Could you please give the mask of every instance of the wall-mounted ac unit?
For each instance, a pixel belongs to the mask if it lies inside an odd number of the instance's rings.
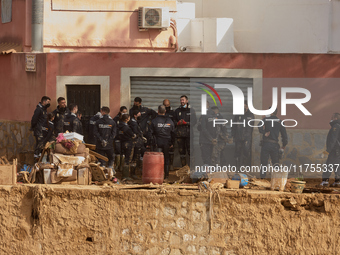
[[[170,26],[170,21],[169,8],[167,7],[140,7],[139,10],[139,14],[138,25],[139,29],[147,29],[151,28],[166,29]]]

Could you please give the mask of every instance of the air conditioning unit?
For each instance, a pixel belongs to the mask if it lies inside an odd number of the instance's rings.
[[[139,13],[138,26],[140,30],[142,30],[151,28],[166,29],[170,26],[170,21],[169,8],[167,7],[139,7]]]

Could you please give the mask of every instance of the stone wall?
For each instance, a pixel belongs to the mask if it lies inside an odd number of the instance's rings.
[[[0,121],[0,156],[5,156],[9,159],[16,157],[21,153],[33,153],[35,141],[33,134],[30,130],[30,122],[8,121]]]
[[[87,187],[48,185],[0,186],[0,253],[5,254],[142,254],[150,255],[215,254],[334,254],[340,250],[338,239],[340,232],[339,214],[340,210],[340,195],[306,194],[298,194],[262,191],[238,191],[224,190],[219,193],[220,203],[216,195],[210,204],[209,193],[201,193],[197,191],[160,189],[148,190],[118,190],[112,187]]]

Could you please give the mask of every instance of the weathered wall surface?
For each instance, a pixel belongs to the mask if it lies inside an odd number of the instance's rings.
[[[8,23],[2,23],[0,19],[0,42],[9,42],[23,45],[22,46],[25,51],[30,51],[31,41],[31,23],[32,19],[31,12],[32,0],[24,0],[26,1],[18,0],[12,0],[12,21]]]
[[[47,55],[47,64],[46,87],[47,94],[51,96],[52,101],[56,100],[56,76],[110,76],[110,107],[112,112],[118,112],[120,105],[120,93],[129,93],[129,91],[121,91],[121,69],[131,67],[136,68],[140,67],[147,68],[211,68],[240,69],[260,69],[263,73],[263,78],[340,78],[340,56],[335,54],[273,54],[203,53],[52,53]],[[340,91],[333,82],[332,86],[325,87],[316,83],[304,85],[307,89],[311,90],[312,97],[311,101],[306,104],[307,109],[312,112],[312,116],[304,116],[301,111],[294,106],[289,106],[287,111],[288,115],[280,118],[286,119],[295,119],[299,122],[298,129],[329,129],[328,124],[332,113],[340,107],[340,103],[338,99],[340,96]],[[263,83],[263,107],[267,108],[272,101],[272,87],[277,87],[268,81]],[[301,87],[295,83],[285,85],[291,87],[296,86]],[[52,103],[52,108],[56,107]]]
[[[25,53],[16,53],[11,55],[0,56],[0,100],[1,104],[0,115],[0,120],[23,121],[30,121],[33,115],[33,113],[37,105],[46,92],[46,54],[37,54],[36,66],[37,72],[25,72]]]
[[[0,118],[6,120],[30,121],[34,110],[41,97],[46,94],[52,98],[50,112],[56,107],[56,90],[57,76],[110,76],[110,107],[112,112],[118,112],[120,105],[120,93],[129,93],[121,90],[121,69],[130,67],[165,68],[211,68],[240,69],[260,69],[263,73],[263,78],[340,78],[340,55],[312,54],[246,54],[192,53],[49,53],[37,55],[37,73],[30,73],[25,71],[25,54],[14,54],[0,57],[0,84],[2,91],[0,95],[0,100],[6,107],[0,108]],[[306,107],[314,115],[305,117],[295,106],[292,111],[288,108],[289,118],[299,121],[298,129],[328,129],[329,118],[334,111],[340,107],[339,97],[340,93],[336,86],[325,87],[314,84],[306,89],[311,89],[312,99]],[[263,87],[263,107],[268,107],[268,103],[272,102],[272,86],[266,82]]]
[[[0,252],[8,254],[24,253],[29,254],[177,254],[335,254],[339,249],[338,237],[339,233],[339,214],[340,210],[339,195],[277,193],[236,191],[224,191],[220,193],[221,203],[214,199],[212,228],[209,234],[210,212],[209,194],[195,191],[169,191],[165,194],[159,190],[150,191],[142,190],[119,191],[109,187],[67,188],[59,186],[0,186],[0,233],[2,237],[0,241]],[[297,212],[290,209],[288,200],[293,197],[297,204]]]
[[[175,51],[175,45],[171,45],[170,41],[170,37],[174,37],[175,32],[171,27],[164,31],[157,29],[150,29],[147,31],[139,31],[138,26],[138,7],[168,7],[170,11],[170,17],[174,17],[176,10],[176,1],[115,1],[90,1],[74,2],[54,0],[52,1],[44,0],[44,51],[48,52],[63,51],[121,51],[125,52],[130,51],[148,51],[152,52],[157,51]]]
[[[0,156],[5,156],[9,159],[18,157],[20,153],[26,153],[33,152],[34,148],[35,141],[32,130],[30,132],[30,122],[0,121]]]

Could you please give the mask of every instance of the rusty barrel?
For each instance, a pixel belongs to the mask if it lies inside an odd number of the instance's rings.
[[[164,156],[162,152],[145,152],[143,158],[143,163],[142,180],[144,184],[155,183],[162,184],[164,179]]]

